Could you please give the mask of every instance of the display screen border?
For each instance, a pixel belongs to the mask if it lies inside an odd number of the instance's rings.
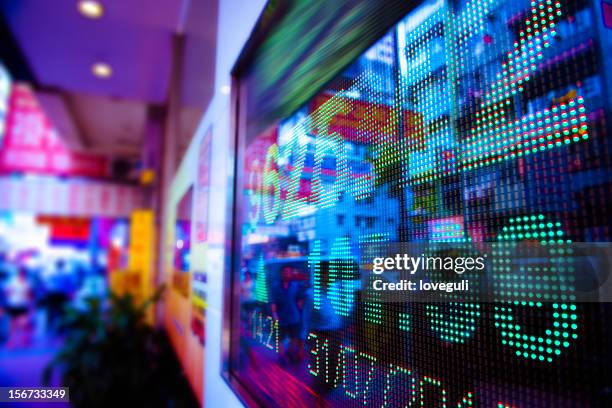
[[[268,7],[273,7],[273,0],[268,5],[260,17],[232,72],[232,78],[229,111],[229,137],[226,154],[228,159],[226,184],[224,261],[223,282],[223,307],[221,341],[221,376],[238,398],[248,407],[267,406],[274,403],[259,390],[251,388],[240,377],[236,371],[232,357],[237,357],[240,346],[240,273],[242,254],[242,228],[244,203],[241,199],[242,189],[245,184],[243,169],[248,139],[255,137],[255,133],[248,123],[257,112],[249,111],[248,100],[250,90],[249,75],[252,64],[257,63],[257,48],[262,45],[270,34],[270,26],[282,19],[282,13],[272,18],[266,15]],[[377,42],[380,36],[369,41],[361,41],[355,46],[360,48],[359,55]],[[382,32],[392,29],[406,14],[397,15],[397,20],[390,24],[385,19],[385,26],[376,28]],[[268,128],[279,121],[272,118],[266,124]],[[309,101],[312,95],[306,95],[300,106]],[[422,0],[414,1],[413,7],[423,4]],[[351,65],[356,59],[351,59],[342,69]],[[335,72],[331,83],[342,70]],[[328,58],[337,58],[342,56],[328,55]],[[260,24],[266,24],[266,28],[259,28]],[[281,88],[286,88],[289,84],[283,83]],[[364,21],[359,24],[372,24]]]

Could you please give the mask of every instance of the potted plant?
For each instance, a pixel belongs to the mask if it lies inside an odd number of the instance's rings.
[[[136,303],[131,295],[118,296],[113,294],[104,300],[89,299],[86,308],[68,310],[62,325],[65,331],[64,344],[44,372],[43,382],[49,384],[54,372],[58,372],[63,387],[69,387],[71,406],[88,408],[122,406],[146,407],[169,406],[193,406],[195,400],[189,389],[186,379],[164,333],[147,324],[145,316],[148,308],[160,299],[163,289],[161,287],[152,297],[141,304]]]

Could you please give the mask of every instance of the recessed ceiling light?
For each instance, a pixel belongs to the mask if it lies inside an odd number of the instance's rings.
[[[100,2],[93,0],[80,0],[77,5],[80,13],[84,16],[88,18],[95,19],[102,17],[104,13],[104,8]]]
[[[99,62],[92,65],[92,72],[96,77],[101,78],[109,78],[112,74],[112,69],[110,65],[106,63],[102,62]]]

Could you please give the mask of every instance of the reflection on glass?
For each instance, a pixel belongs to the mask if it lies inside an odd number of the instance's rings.
[[[457,1],[428,1],[411,13],[301,109],[260,135],[248,135],[244,170],[241,265],[236,277],[240,284],[239,346],[231,355],[231,372],[265,406],[499,406],[581,406],[605,404],[605,388],[610,386],[605,371],[610,359],[604,339],[610,308],[605,305],[539,302],[536,298],[522,304],[495,303],[389,304],[361,300],[360,259],[369,256],[362,251],[372,242],[519,242],[523,240],[575,242],[609,241],[610,222],[605,203],[610,194],[609,127],[603,119],[610,108],[604,73],[612,61],[598,46],[603,26],[592,4],[583,0]]]
[[[190,187],[187,191],[181,198],[176,208],[176,220],[174,228],[173,257],[173,285],[184,297],[188,296],[189,292],[191,266],[190,259],[191,237],[193,194],[193,187]]]

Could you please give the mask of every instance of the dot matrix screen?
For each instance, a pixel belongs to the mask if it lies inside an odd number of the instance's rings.
[[[610,150],[611,34],[600,1],[558,0],[441,0],[423,2],[299,110],[257,135],[247,135],[242,188],[237,194],[243,205],[236,221],[241,223],[240,269],[234,271],[239,307],[233,317],[238,323],[230,356],[230,373],[261,406],[400,407],[566,407],[611,406],[610,345],[611,304],[604,302],[579,302],[573,294],[578,281],[561,272],[564,266],[524,267],[525,274],[516,277],[504,250],[493,251],[492,300],[485,302],[445,293],[441,302],[389,302],[364,294],[363,263],[377,243],[454,243],[478,252],[482,244],[572,245],[576,243],[608,243],[610,236],[609,200],[611,196]]]

